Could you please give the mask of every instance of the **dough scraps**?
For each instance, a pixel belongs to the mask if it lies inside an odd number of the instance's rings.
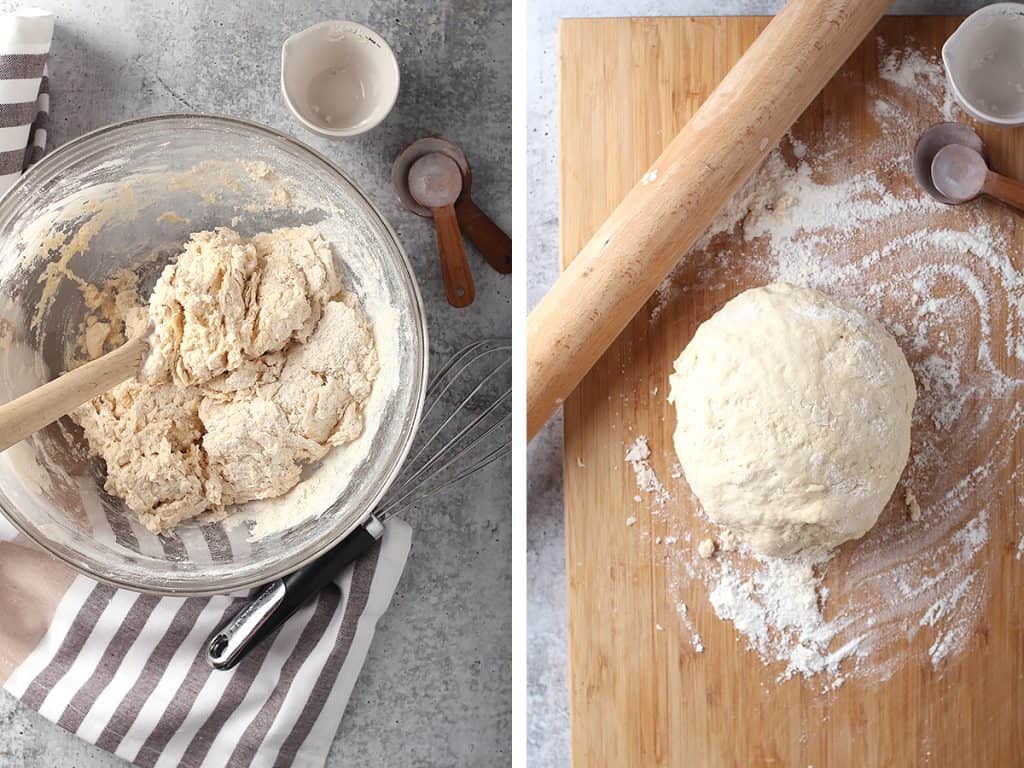
[[[343,291],[328,244],[312,226],[277,229],[248,239],[227,227],[193,234],[175,263],[166,266],[151,295],[148,312],[138,297],[136,275],[121,271],[100,287],[84,291],[88,313],[80,330],[79,353],[89,360],[142,332],[152,319],[151,351],[139,377],[121,384],[77,409],[71,417],[83,427],[92,454],[103,458],[107,468],[106,491],[123,498],[148,529],[158,534],[206,511],[221,513],[231,504],[280,496],[299,483],[304,465],[322,459],[331,448],[351,442],[361,435],[363,407],[379,369],[372,331],[353,294]]]

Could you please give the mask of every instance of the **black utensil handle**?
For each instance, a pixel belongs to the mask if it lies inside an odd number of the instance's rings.
[[[383,533],[383,526],[376,518],[372,518],[314,562],[261,588],[235,615],[210,636],[207,646],[207,661],[212,668],[222,670],[231,669],[305,604],[336,578],[343,569],[368,552]]]

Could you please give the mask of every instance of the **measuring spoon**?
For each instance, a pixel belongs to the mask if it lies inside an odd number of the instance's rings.
[[[408,210],[419,216],[431,217],[430,210],[415,201],[408,190],[408,173],[411,166],[419,157],[432,152],[439,152],[448,156],[458,165],[462,176],[462,191],[454,205],[461,232],[473,243],[489,265],[499,273],[506,274],[512,272],[512,243],[510,237],[483,211],[476,204],[472,197],[473,173],[465,153],[453,142],[438,136],[431,136],[417,140],[403,150],[393,163],[391,176],[393,189],[402,205]]]
[[[985,146],[979,135],[970,127],[961,123],[948,122],[932,126],[921,134],[915,147],[913,163],[914,175],[919,185],[932,197],[940,202],[952,205],[956,202],[937,190],[932,180],[931,170],[934,157],[941,149],[949,145],[963,145],[985,155]]]
[[[454,205],[462,190],[462,176],[458,165],[448,156],[436,151],[422,156],[410,167],[408,178],[408,185],[410,193],[416,202],[430,210],[433,217],[440,254],[442,275],[448,301],[451,305],[459,308],[469,306],[475,298],[475,287],[455,212]]]
[[[983,155],[968,146],[950,144],[937,152],[932,162],[931,169],[932,180],[937,190],[955,204],[966,202],[982,195],[986,195],[1024,212],[1024,183],[999,174],[989,169]]]

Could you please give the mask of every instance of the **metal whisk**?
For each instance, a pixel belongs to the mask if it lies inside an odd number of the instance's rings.
[[[424,410],[415,440],[399,476],[377,508],[374,516],[381,520],[417,504],[427,497],[450,487],[510,452],[511,428],[511,341],[507,339],[486,339],[474,343],[457,352],[435,376],[427,387]]]
[[[263,587],[233,617],[211,636],[207,646],[207,662],[216,669],[229,669],[338,576],[343,569],[368,551],[383,534],[383,520],[422,502],[426,498],[452,486],[511,452],[511,339],[485,339],[471,344],[455,353],[427,385],[423,413],[412,447],[396,480],[366,521],[344,540],[314,562]]]

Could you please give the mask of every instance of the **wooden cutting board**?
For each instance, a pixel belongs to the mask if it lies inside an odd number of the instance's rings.
[[[964,651],[934,669],[923,653],[929,641],[922,632],[906,650],[917,654],[888,680],[854,679],[826,695],[818,684],[797,679],[776,683],[779,666],[767,667],[739,639],[732,625],[715,617],[700,581],[684,584],[676,595],[667,580],[664,552],[653,543],[665,520],[653,516],[648,497],[637,501],[636,478],[622,456],[637,434],[649,437],[653,467],[676,501],[670,512],[698,535],[708,528],[694,519],[684,479],[672,479],[674,414],[664,399],[672,363],[699,324],[730,297],[752,284],[742,271],[715,293],[690,292],[648,303],[565,404],[565,483],[572,744],[574,766],[917,766],[1024,766],[1022,587],[1024,564],[1013,557],[1020,533],[1013,500],[1021,495],[1020,483],[1004,473],[992,478],[994,499],[1000,486],[1017,485],[995,501],[983,563],[988,585],[985,607]],[[768,18],[660,18],[563,21],[560,30],[561,255],[567,264],[765,26]],[[879,25],[793,129],[811,145],[825,131],[843,129],[853,151],[881,130],[863,97],[863,85],[878,80],[879,51],[913,41],[934,53],[959,22],[954,18],[888,17]],[[1002,171],[1024,177],[1023,132],[985,130],[993,162]],[[697,654],[674,606],[683,599],[707,650]],[[1007,238],[1019,247],[1021,236],[1007,218]],[[872,234],[863,241],[850,247],[870,247]]]

